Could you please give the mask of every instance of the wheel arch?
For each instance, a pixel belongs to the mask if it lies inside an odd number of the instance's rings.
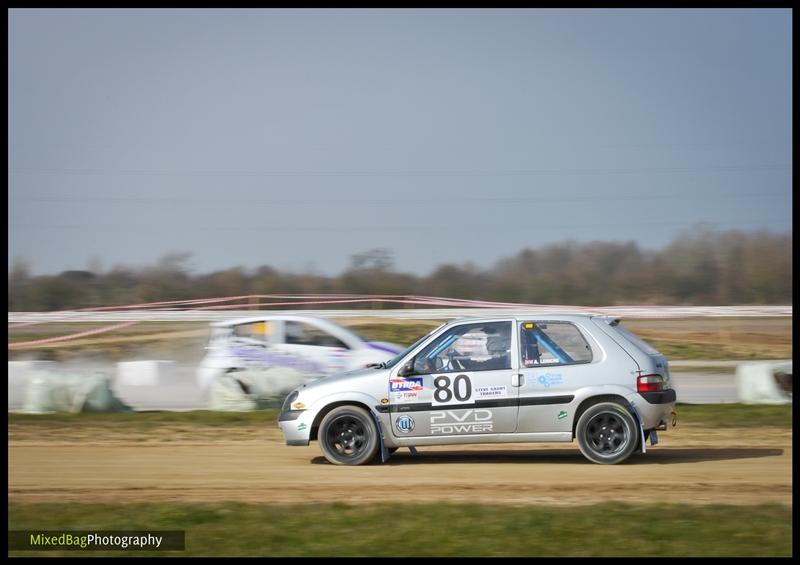
[[[619,394],[601,394],[588,397],[581,402],[576,410],[572,423],[572,438],[576,439],[576,432],[577,424],[580,418],[585,411],[592,406],[604,402],[615,402],[627,408],[630,412],[636,423],[640,425],[639,419],[635,411],[627,399]]]
[[[318,411],[313,421],[309,437],[309,441],[318,441],[318,433],[319,427],[322,421],[327,414],[336,408],[349,405],[365,409],[368,413],[372,413],[369,406],[363,402],[356,400],[339,400],[326,405]]]

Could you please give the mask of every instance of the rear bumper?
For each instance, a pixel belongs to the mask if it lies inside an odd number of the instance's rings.
[[[674,403],[676,400],[676,393],[674,389],[669,389],[662,391],[639,393],[649,404],[665,404]]]
[[[627,398],[635,408],[638,415],[645,430],[658,429],[666,429],[667,425],[674,421],[676,394],[673,388],[668,390],[645,393],[634,393]]]

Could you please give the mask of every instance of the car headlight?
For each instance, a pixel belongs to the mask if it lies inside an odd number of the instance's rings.
[[[299,392],[295,390],[290,393],[286,398],[282,406],[282,411],[287,411],[291,409],[291,404],[299,397]]]

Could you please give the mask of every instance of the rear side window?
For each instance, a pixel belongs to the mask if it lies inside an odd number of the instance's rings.
[[[661,355],[661,353],[641,338],[636,335],[621,324],[618,324],[613,327],[625,337],[629,341],[637,347],[649,355]]]
[[[567,322],[551,322],[531,321],[521,323],[520,346],[521,360],[523,367],[533,367],[545,365],[560,365],[592,362],[592,349],[579,330],[574,324]]]
[[[235,337],[246,338],[265,342],[270,332],[270,326],[269,322],[263,321],[235,325],[232,329],[232,336]]]
[[[341,340],[333,336],[321,329],[310,324],[294,321],[285,321],[285,344],[332,347],[344,349],[349,349]]]

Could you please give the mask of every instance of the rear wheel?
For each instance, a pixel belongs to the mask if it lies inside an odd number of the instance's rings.
[[[335,465],[359,465],[371,461],[377,453],[379,445],[377,428],[370,414],[364,409],[354,406],[341,406],[334,409],[325,416],[320,425],[318,436],[322,452],[326,459]]]
[[[580,450],[588,460],[601,464],[615,464],[624,461],[636,450],[639,442],[640,433],[633,417],[627,408],[615,402],[602,402],[588,408],[580,417],[576,427],[576,434]]]

